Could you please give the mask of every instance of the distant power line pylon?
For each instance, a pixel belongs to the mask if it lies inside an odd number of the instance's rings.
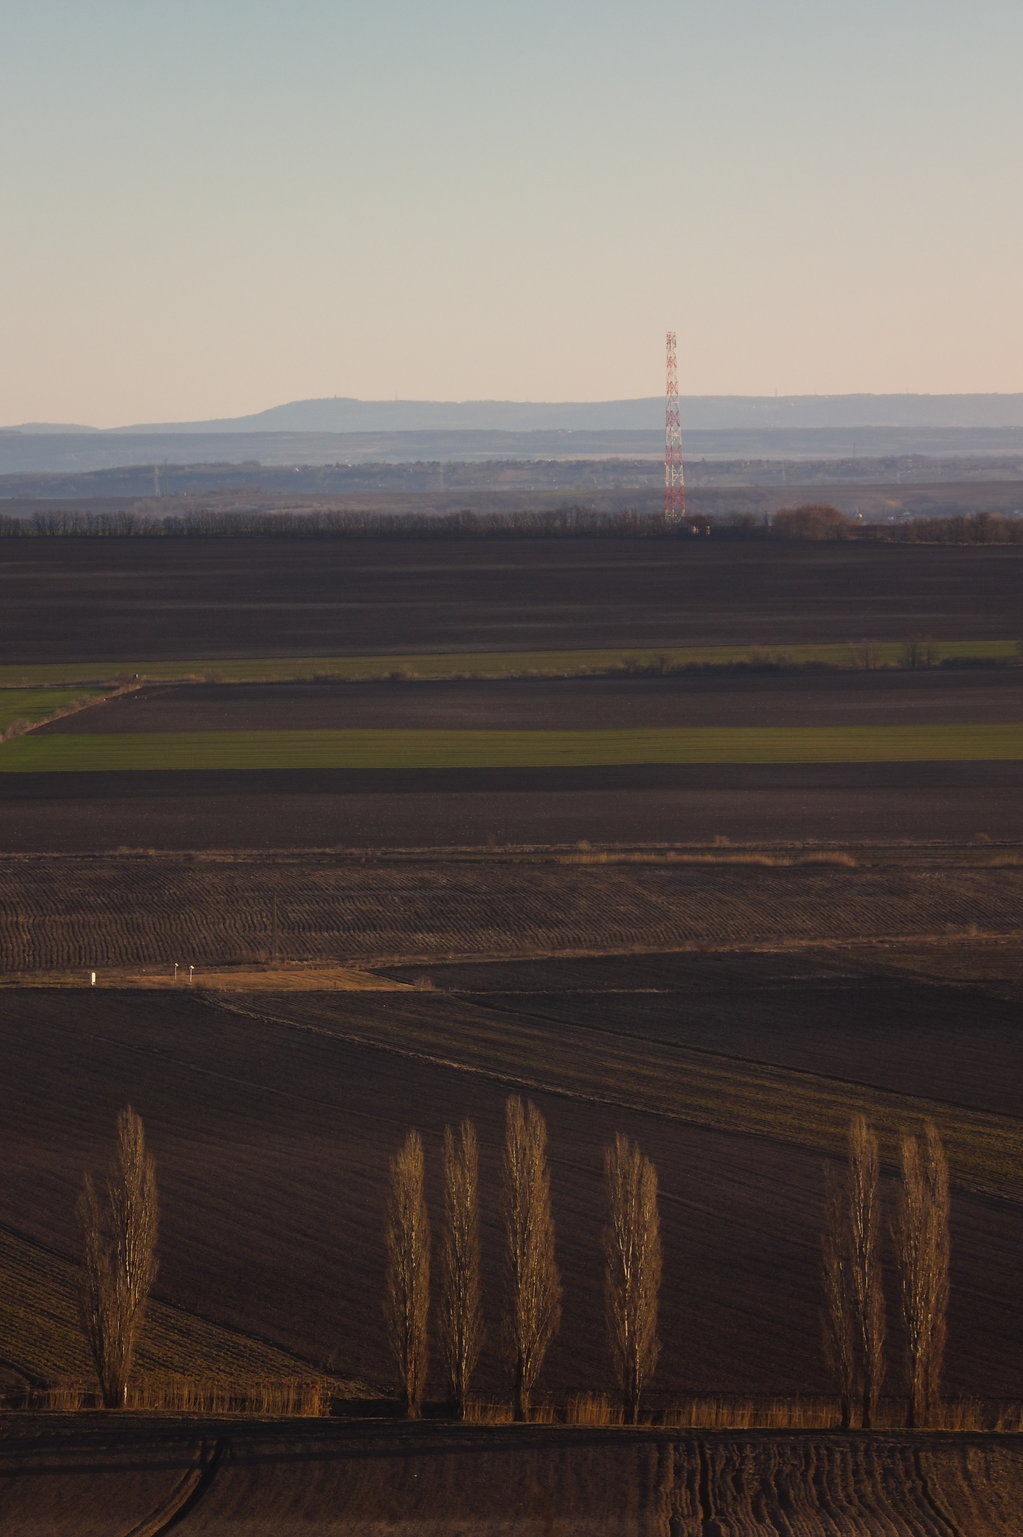
[[[664,468],[664,522],[676,526],[684,520],[686,512],[683,453],[678,388],[676,332],[668,331],[666,338],[666,414]]]

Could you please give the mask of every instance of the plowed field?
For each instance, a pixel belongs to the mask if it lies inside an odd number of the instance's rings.
[[[0,859],[0,971],[89,969],[145,963],[216,964],[251,962],[268,955],[276,897],[280,951],[290,960],[350,960],[381,957],[543,953],[548,950],[802,942],[982,930],[1001,934],[1023,928],[1023,866],[983,864],[991,856],[980,852],[972,864],[936,866],[929,861],[891,866],[594,865],[574,866],[549,862],[405,860],[390,864],[324,856],[282,856],[274,860],[155,857]]]
[[[1023,667],[990,672],[903,671],[743,676],[685,675],[663,678],[412,683],[183,685],[146,687],[42,728],[38,734],[107,734],[344,730],[561,730],[568,726],[581,730],[748,726],[821,727],[993,724],[1023,722]]]
[[[656,1049],[663,1045],[749,1062],[768,1059],[780,1068],[865,1084],[898,1095],[922,1094],[922,1063],[926,1061],[926,1092],[931,1098],[1012,1117],[1023,1107],[1023,946],[1017,944],[932,947],[915,953],[909,974],[891,964],[892,951],[822,950],[799,957],[765,953],[749,955],[673,954],[389,968],[386,974],[413,984],[428,979],[437,987],[493,1012],[591,1028],[598,1036],[633,1037]],[[975,951],[979,960],[972,976],[970,956]],[[943,962],[944,985],[934,985]]]
[[[5,615],[0,662],[24,662],[250,656],[331,656],[372,652],[466,651],[727,644],[745,646],[902,639],[910,635],[1003,639],[1017,636],[1023,552],[1020,547],[949,548],[844,544],[728,544],[614,540],[479,541],[248,540],[27,539],[6,541],[0,562],[0,611]]]
[[[577,841],[670,842],[725,836],[740,841],[987,837],[1023,841],[1023,670],[988,673],[909,672],[533,681],[151,687],[0,747],[0,850],[242,847],[392,847]]]
[[[49,1383],[62,1378],[91,1382],[92,1368],[78,1319],[78,1269],[71,1259],[5,1227],[0,1230],[0,1358],[10,1374],[27,1383]],[[185,1309],[157,1301],[151,1306],[137,1360],[139,1372],[190,1376],[230,1382],[300,1376],[309,1371],[308,1364],[252,1336],[219,1326]]]
[[[826,1389],[818,1338],[818,1233],[823,1159],[838,1151],[850,1112],[864,1108],[887,1133],[934,1115],[947,1141],[953,1166],[953,1291],[947,1381],[950,1392],[1012,1397],[1023,1392],[1017,1259],[1023,1234],[1023,1132],[1017,1113],[996,1112],[998,1075],[1019,1082],[1020,1051],[1006,1016],[966,1049],[962,1038],[989,1002],[986,990],[921,984],[912,998],[877,974],[843,982],[866,1016],[858,1035],[845,1016],[819,1012],[820,1049],[812,1067],[794,1065],[801,1034],[770,1029],[786,993],[793,1018],[810,1005],[819,957],[777,964],[770,975],[739,958],[719,963],[718,1010],[724,1013],[725,971],[732,968],[742,1021],[755,1028],[758,993],[766,997],[758,1055],[741,1056],[727,1035],[714,1047],[698,1025],[709,988],[696,962],[691,1000],[683,970],[662,1000],[662,1020],[681,1019],[679,1030],[629,1029],[623,994],[602,988],[600,967],[576,1019],[560,1019],[532,1004],[432,992],[232,995],[230,1006],[166,992],[9,992],[0,1021],[5,1070],[0,1152],[8,1172],[0,1196],[4,1230],[69,1262],[77,1251],[71,1211],[82,1166],[97,1163],[120,1105],[132,1102],[143,1115],[158,1162],[164,1216],[159,1300],[320,1368],[385,1386],[393,1379],[379,1310],[386,1159],[412,1124],[426,1137],[433,1202],[442,1127],[468,1113],[478,1122],[482,1143],[488,1340],[479,1383],[486,1392],[507,1390],[499,1359],[500,1233],[497,1196],[502,1107],[508,1088],[527,1089],[550,1121],[559,1260],[565,1274],[565,1315],[544,1379],[556,1395],[609,1388],[599,1270],[603,1148],[617,1128],[635,1134],[661,1172],[665,1255],[661,1357],[654,1400],[690,1391],[817,1392]],[[908,1085],[902,1020],[910,1010],[919,1070]],[[644,986],[644,959],[634,959],[633,991]],[[896,1334],[890,1387],[900,1385]],[[991,1059],[987,1070],[969,1065],[979,1050]],[[842,986],[842,968],[831,963],[830,985]],[[665,965],[654,960],[650,977],[663,983]]]
[[[1017,762],[990,764],[728,765],[577,769],[451,770],[281,770],[0,774],[0,851],[110,852],[122,849],[387,849],[511,845],[570,844],[578,840],[627,843],[705,842],[719,835],[737,842],[898,840],[957,841],[977,835],[1023,844],[1023,771]]]
[[[119,1446],[98,1431],[51,1434],[45,1448],[9,1442],[1,1470],[6,1534],[20,1537],[124,1537],[127,1531],[156,1534],[172,1527],[188,1537],[328,1537],[383,1537],[413,1531],[420,1537],[499,1533],[517,1537],[593,1537],[670,1537],[695,1532],[736,1537],[1005,1537],[1016,1533],[1023,1486],[1023,1449],[1003,1438],[965,1437],[948,1440],[764,1435],[673,1436],[663,1433],[366,1427],[250,1428],[210,1424],[204,1442],[187,1442],[178,1426],[160,1434],[132,1426]],[[106,1502],[123,1481],[125,1498],[114,1518]]]

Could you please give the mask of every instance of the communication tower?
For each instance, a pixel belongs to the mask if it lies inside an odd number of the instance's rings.
[[[686,512],[683,453],[678,388],[676,332],[668,331],[666,338],[666,410],[664,472],[664,522],[669,525],[677,525],[684,520]]]

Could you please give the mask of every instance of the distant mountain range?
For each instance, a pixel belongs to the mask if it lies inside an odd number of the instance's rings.
[[[31,423],[0,430],[0,435],[66,435],[314,433],[441,432],[484,431],[519,432],[602,432],[656,430],[664,425],[663,397],[601,402],[541,403],[498,401],[441,402],[408,400],[372,401],[335,397],[291,402],[246,416],[195,422],[137,424],[110,430],[65,424]],[[680,401],[684,429],[712,431],[889,428],[1023,428],[1023,393],[954,395],[688,396]]]
[[[491,463],[499,480],[502,463],[618,460],[620,476],[630,477],[629,463],[659,461],[663,452],[664,428],[576,431],[426,430],[402,432],[331,433],[267,431],[233,432],[0,432],[0,497],[10,494],[4,481],[9,476],[79,474],[141,466],[196,466],[279,467]],[[756,474],[758,461],[845,461],[853,478],[867,472],[867,462],[887,460],[893,473],[908,455],[937,461],[969,455],[998,462],[1023,455],[1023,427],[982,428],[884,427],[834,428],[763,428],[749,429],[692,429],[686,432],[686,450],[692,472],[704,461],[732,461],[741,477]]]
[[[664,449],[664,402],[656,397],[642,400],[584,403],[361,401],[342,398],[292,402],[253,415],[217,421],[137,425],[114,430],[37,422],[0,430],[0,477],[89,473],[146,465],[296,466],[624,459],[658,460]],[[682,401],[683,432],[689,461],[852,461],[919,456],[942,458],[967,455],[1003,458],[1023,454],[1023,394],[1005,395],[911,396],[689,397]]]

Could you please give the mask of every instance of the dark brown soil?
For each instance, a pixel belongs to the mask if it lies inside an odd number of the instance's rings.
[[[341,654],[726,644],[781,646],[798,642],[897,640],[914,633],[946,638],[1012,637],[1018,632],[1023,573],[1023,547],[918,547],[852,544],[776,545],[589,540],[446,543],[441,541],[28,539],[5,541],[0,554],[0,662],[20,662]]]
[[[684,954],[480,963],[387,969],[389,975],[412,981],[427,977],[437,986],[490,1009],[660,1041],[864,1083],[901,1094],[916,1094],[1015,1116],[1023,1105],[1023,1032],[1020,1028],[1023,982],[994,994],[982,984],[942,983],[878,974],[849,951],[839,956],[824,951],[806,956],[748,955],[741,957]]]
[[[7,1173],[0,1201],[3,1224],[72,1256],[77,1250],[71,1210],[81,1170],[103,1156],[118,1107],[130,1102],[143,1114],[158,1161],[163,1211],[160,1296],[371,1383],[392,1379],[381,1320],[382,1214],[387,1158],[410,1124],[422,1128],[434,1172],[442,1127],[465,1114],[478,1120],[483,1145],[489,1340],[480,1385],[494,1392],[506,1386],[497,1355],[500,1237],[496,1200],[503,1085],[477,1072],[437,1066],[342,1038],[369,1014],[387,1017],[386,995],[332,995],[318,1015],[330,1032],[230,1012],[168,994],[38,993],[9,994],[0,1026],[5,1062],[5,1108],[0,1143]],[[822,1159],[816,1151],[758,1136],[715,1130],[598,1102],[534,1092],[551,1126],[559,1255],[565,1279],[565,1320],[545,1380],[556,1393],[608,1387],[599,1275],[602,1149],[617,1128],[635,1134],[661,1170],[665,1245],[664,1352],[656,1384],[661,1391],[821,1391],[826,1387],[818,1344],[817,1233]],[[1000,1396],[1021,1393],[1020,1317],[1016,1304],[1020,1206],[956,1190],[949,1389]],[[460,1007],[443,995],[406,995],[400,1007],[439,1019]],[[301,1017],[300,999],[261,999],[260,1010]],[[919,1090],[930,1086],[927,1060],[921,1062]]]
[[[729,642],[751,646],[927,633],[965,638],[1014,635],[1023,585],[1023,555],[1018,550],[843,546],[716,546],[598,541],[452,543],[8,540],[0,552],[0,657],[29,661],[58,657],[124,658],[488,648]],[[1010,763],[487,772],[71,774],[0,775],[0,851],[306,847],[379,848],[540,843],[808,840],[1023,838],[1023,769]],[[626,727],[665,724],[832,724],[1015,720],[1023,715],[1023,671],[912,673],[729,676],[536,682],[152,688],[45,729],[108,731],[362,727]]]
[[[772,725],[783,726],[894,725],[1023,721],[1023,668],[974,672],[890,672],[739,676],[691,675],[652,679],[410,683],[194,685],[146,688],[40,728],[46,733],[151,732],[412,728],[419,729],[622,729],[647,727]]]
[[[197,1484],[202,1453],[201,1442],[193,1426],[154,1430],[136,1424],[125,1436],[119,1436],[109,1427],[88,1433],[69,1425],[58,1430],[44,1423],[25,1433],[14,1421],[0,1444],[0,1517],[5,1537],[118,1537],[127,1532],[159,1534]]]
[[[927,1537],[1011,1537],[1023,1489],[1023,1451],[1014,1437],[785,1434],[776,1432],[690,1434],[655,1430],[320,1423],[145,1425],[125,1417],[121,1434],[69,1425],[27,1428],[7,1441],[5,1537],[120,1537],[142,1513],[134,1532],[180,1532],[189,1537],[375,1537],[400,1531],[442,1537],[500,1532],[522,1537],[668,1537],[677,1533],[757,1533],[769,1537]],[[204,1472],[197,1484],[194,1473],[197,1454]]]
[[[704,842],[721,835],[735,842],[936,840],[958,841],[982,834],[997,841],[1023,842],[1023,766],[1014,763],[921,765],[758,767],[733,766],[588,770],[305,772],[77,774],[0,774],[0,852],[114,851],[123,848],[189,849],[384,848],[507,845]]]
[[[148,1423],[124,1417],[120,1435],[71,1423],[24,1428],[7,1439],[4,1474],[6,1537],[120,1537],[134,1520],[132,1531],[214,1537],[373,1537],[405,1530],[437,1537],[504,1532],[526,1537],[552,1532],[569,1537],[667,1537],[674,1533],[758,1533],[770,1537],[944,1537],[954,1532],[976,1537],[1007,1537],[1014,1532],[1023,1482],[1023,1452],[1014,1437],[982,1435],[920,1436],[756,1432],[690,1433],[650,1430],[367,1423]]]

